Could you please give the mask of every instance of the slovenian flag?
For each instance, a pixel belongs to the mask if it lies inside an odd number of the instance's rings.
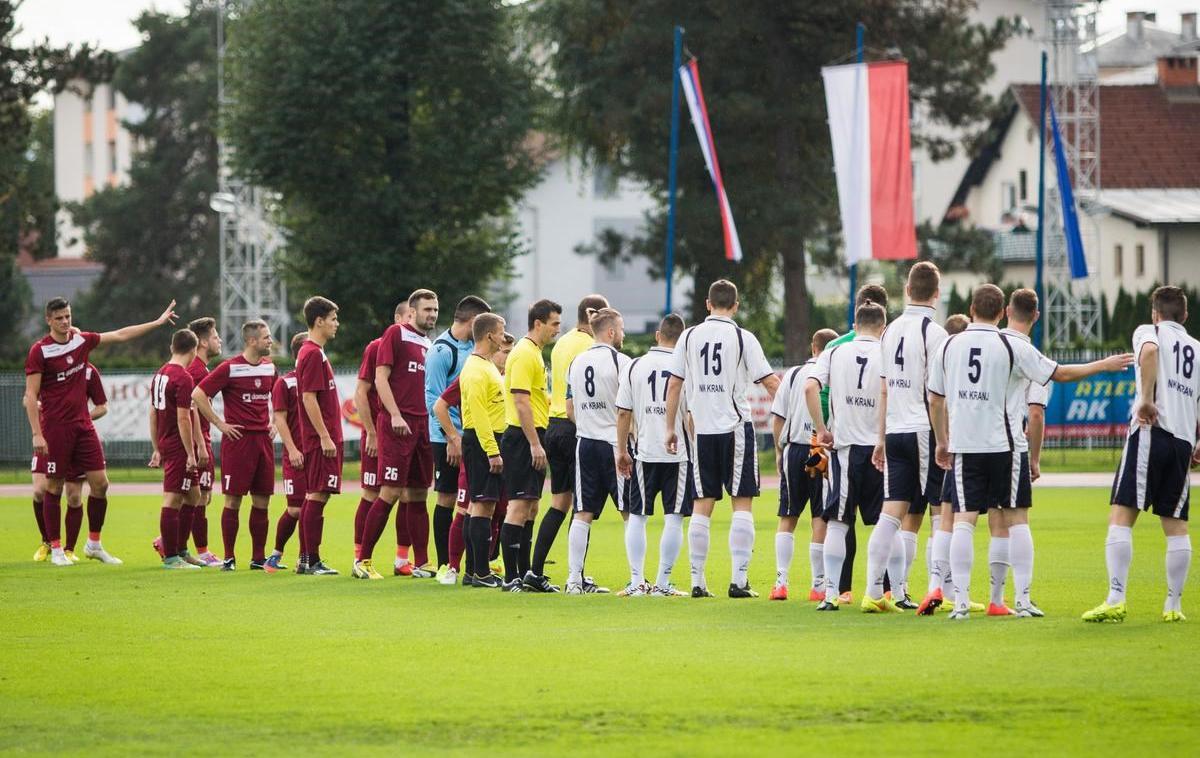
[[[702,91],[697,63],[694,59],[679,68],[678,72],[706,165],[717,195],[721,217],[726,259],[732,261],[741,261],[743,256],[740,242],[723,182],[717,157],[714,137]]]
[[[1066,154],[1053,103],[1049,103],[1058,188],[1062,204],[1062,219],[1069,269],[1072,279],[1088,278],[1089,274],[1080,231]]]
[[[907,65],[905,61],[886,61],[825,67],[822,71],[824,82],[847,266],[865,259],[909,259],[917,257],[913,197]]]

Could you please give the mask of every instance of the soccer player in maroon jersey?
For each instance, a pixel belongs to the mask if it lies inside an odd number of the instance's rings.
[[[63,488],[68,507],[65,519],[65,530],[64,553],[73,562],[79,562],[74,551],[82,524],[83,515],[82,488],[85,476],[82,470],[69,471]],[[50,557],[51,547],[47,539],[43,514],[43,500],[47,485],[46,468],[46,457],[34,454],[31,463],[33,486],[33,507],[35,519],[42,541],[34,555],[34,561],[45,561]],[[107,397],[104,390],[99,370],[89,362],[85,371],[88,400],[93,404],[89,416],[93,422],[107,414]]]
[[[275,427],[283,444],[282,464],[284,492],[287,506],[277,522],[274,552],[267,559],[265,568],[269,572],[288,569],[280,562],[287,542],[298,525],[306,491],[301,446],[300,417],[301,411],[296,373],[294,369],[277,378],[272,389],[272,404]],[[300,332],[292,336],[290,346],[291,354],[295,357],[308,336],[306,332]],[[300,553],[304,552],[303,538]]]
[[[196,412],[193,424],[193,434],[199,434],[204,442],[203,449],[196,449],[199,468],[199,491],[190,492],[180,513],[181,528],[190,532],[196,549],[197,557],[207,565],[219,565],[223,561],[208,549],[208,531],[207,508],[211,502],[215,469],[215,463],[212,450],[209,421]],[[206,316],[189,321],[188,328],[195,333],[198,341],[196,356],[187,368],[197,387],[209,373],[208,362],[221,356],[222,342],[215,318]],[[188,501],[195,501],[193,506]]]
[[[51,332],[31,346],[26,361],[26,386],[23,401],[31,431],[34,454],[46,457],[47,490],[43,500],[43,515],[53,563],[59,566],[73,565],[61,547],[61,499],[65,478],[72,471],[84,470],[89,487],[88,508],[89,537],[85,546],[85,557],[111,564],[122,563],[102,548],[100,534],[107,508],[108,483],[102,446],[88,413],[85,372],[90,352],[99,345],[124,342],[135,339],[176,318],[174,299],[156,320],[103,333],[72,331],[71,305],[65,298],[53,298],[45,306],[45,318]]]
[[[385,527],[393,504],[400,500],[412,541],[414,567],[411,576],[431,579],[435,573],[427,568],[429,521],[425,500],[433,474],[433,455],[429,437],[428,412],[424,402],[425,357],[431,343],[426,333],[436,324],[439,307],[436,292],[418,288],[407,300],[412,313],[411,323],[394,324],[385,331],[378,348],[375,382],[381,407],[376,426],[379,437],[378,473],[381,487],[379,496],[371,506],[364,531],[359,560],[355,562],[353,574],[356,578],[373,579],[382,578],[371,564],[373,550]]]
[[[304,470],[307,490],[301,513],[301,539],[304,552],[300,557],[296,570],[298,574],[335,575],[339,572],[324,564],[320,556],[323,526],[323,510],[330,495],[340,493],[343,461],[343,437],[340,413],[340,404],[333,371],[323,348],[331,340],[335,338],[338,328],[338,306],[322,296],[312,296],[304,303],[303,311],[308,329],[308,340],[301,345],[296,359],[296,371],[302,406],[300,418]]]
[[[192,394],[195,384],[187,368],[195,357],[197,338],[189,329],[181,329],[173,334],[171,342],[171,359],[156,372],[150,383],[150,428],[154,449],[149,466],[163,469],[163,503],[160,513],[160,537],[164,568],[176,570],[198,570],[203,564],[197,559],[187,560],[183,554],[188,534],[181,526],[179,515],[186,496],[196,486],[199,474],[196,454],[197,440],[193,430]]]
[[[235,548],[241,499],[250,493],[252,506],[249,521],[252,544],[251,570],[266,570],[265,548],[269,530],[268,505],[274,490],[274,455],[270,407],[271,393],[278,372],[271,360],[272,338],[269,327],[262,320],[249,320],[242,325],[243,352],[223,362],[206,376],[192,393],[198,411],[221,431],[221,479],[225,502],[221,523],[224,548],[223,572],[236,570]],[[225,419],[218,417],[209,399],[218,393],[222,395]]]

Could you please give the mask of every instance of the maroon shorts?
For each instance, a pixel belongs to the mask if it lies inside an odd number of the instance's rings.
[[[296,469],[286,462],[286,451],[285,454],[285,462],[283,466],[283,490],[285,497],[290,504],[294,501],[298,502],[304,500],[307,490],[307,484],[305,476],[305,471],[302,469]]]
[[[189,492],[192,487],[196,486],[199,476],[195,469],[188,469],[186,453],[182,450],[161,453],[161,463],[163,471],[163,492],[185,494]]]
[[[47,447],[44,466],[46,475],[51,478],[70,478],[72,473],[104,470],[106,466],[103,449],[95,429],[91,421],[71,423],[53,423],[44,425],[42,431]]]
[[[379,489],[378,464],[378,457],[369,455],[367,451],[367,447],[366,442],[367,438],[365,432],[361,435],[360,452],[361,463],[360,482],[362,489]]]
[[[31,461],[31,473],[45,475],[47,466],[46,456],[41,456],[34,454]],[[84,472],[71,470],[66,477],[66,481],[77,482],[81,482],[86,478]]]
[[[337,453],[335,457],[324,457],[319,444],[314,448],[304,449],[304,474],[306,494],[320,492],[334,494],[339,494],[341,490],[343,459],[343,450],[341,442],[335,442]]]
[[[206,438],[205,443],[208,461],[207,466],[198,471],[198,482],[199,486],[202,491],[212,491],[213,485],[215,474],[215,462],[213,459],[213,453],[211,441]]]
[[[380,485],[386,485],[417,489],[428,489],[432,483],[434,466],[432,447],[429,436],[428,417],[402,414],[411,431],[409,435],[399,436],[392,431],[388,414],[380,413],[377,423],[377,435],[379,443],[378,469]]]
[[[249,494],[271,496],[274,491],[274,451],[270,435],[266,432],[245,432],[243,438],[236,440],[226,438],[222,440],[221,455],[222,492],[227,495],[242,496]]]

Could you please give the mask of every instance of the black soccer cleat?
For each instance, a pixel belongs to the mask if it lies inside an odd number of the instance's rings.
[[[840,607],[837,603],[826,600],[824,600],[817,606],[815,610],[820,611],[839,611]]]
[[[906,595],[903,598],[895,602],[896,607],[905,610],[916,610],[919,606],[912,600],[910,596]]]
[[[760,594],[750,588],[749,582],[745,586],[741,586],[731,583],[729,587],[728,594],[730,598],[758,598]]]
[[[522,582],[526,591],[541,593],[556,593],[560,592],[560,588],[550,582],[549,578],[545,575],[539,575],[534,573],[530,570],[525,573]]]
[[[264,560],[261,561],[251,560],[248,568],[252,571],[265,571],[265,565],[266,561]]]
[[[236,558],[229,558],[223,560],[219,568],[220,571],[231,572],[236,570]]]
[[[473,586],[478,588],[495,589],[503,588],[503,582],[493,574],[482,577],[474,577]]]
[[[322,561],[318,561],[308,567],[307,573],[311,575],[326,576],[334,576],[340,574],[337,570],[328,566]]]
[[[502,591],[512,593],[519,593],[527,591],[524,587],[523,582],[521,578],[515,578],[502,584]]]
[[[706,587],[694,586],[691,591],[691,598],[711,598],[716,596],[709,591]]]
[[[308,557],[302,554],[298,559],[295,570],[296,574],[304,575],[309,573],[309,566]]]

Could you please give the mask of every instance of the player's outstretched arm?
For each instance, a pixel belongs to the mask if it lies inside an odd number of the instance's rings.
[[[41,428],[38,405],[38,400],[42,379],[42,373],[26,374],[26,388],[23,397],[23,403],[32,435],[32,442],[35,454],[46,455],[47,449]]]
[[[1079,380],[1099,373],[1123,371],[1134,363],[1134,357],[1132,353],[1122,353],[1085,364],[1058,365],[1051,378],[1055,381],[1066,382]]]
[[[100,333],[100,344],[113,343],[123,343],[137,338],[144,335],[165,324],[174,324],[177,317],[174,308],[177,302],[173,299],[161,315],[153,321],[141,324],[127,326],[113,331]]]

